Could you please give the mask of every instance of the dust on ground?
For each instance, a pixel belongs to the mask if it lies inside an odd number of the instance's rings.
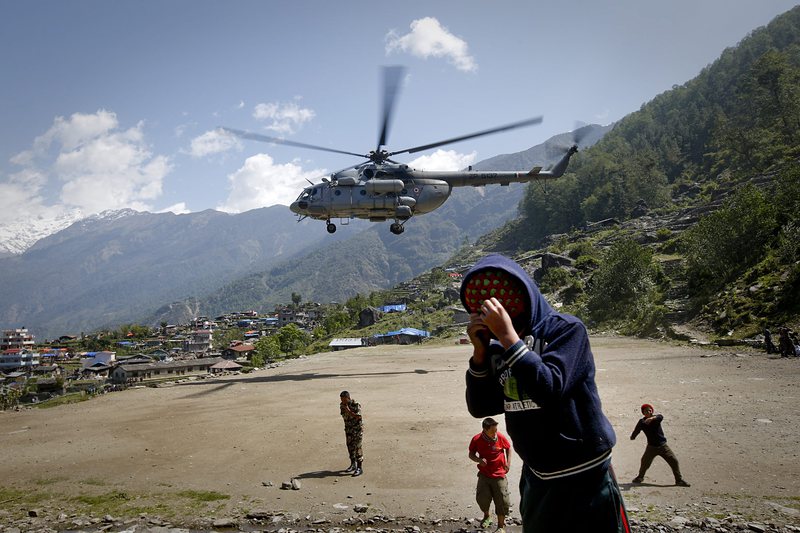
[[[237,517],[258,509],[332,521],[354,515],[354,505],[367,506],[369,515],[456,519],[481,515],[474,502],[475,466],[467,457],[468,440],[480,430],[480,423],[465,411],[464,375],[471,348],[451,342],[408,347],[382,346],[319,354],[274,368],[209,380],[187,381],[169,386],[133,388],[74,405],[0,413],[0,521],[23,516],[33,506],[46,515],[81,513],[96,516],[163,516],[175,523],[195,523],[198,518]],[[800,412],[798,408],[800,359],[774,359],[756,351],[706,348],[613,337],[592,337],[603,407],[618,436],[612,462],[632,517],[668,521],[672,516],[720,518],[734,514],[750,519],[800,525]],[[675,488],[669,467],[658,457],[641,485],[632,485],[646,439],[628,440],[645,401],[664,414],[663,428],[691,488]],[[363,476],[353,478],[342,472],[349,465],[338,403],[341,390],[348,390],[362,406],[365,424]],[[516,488],[522,464],[514,454],[510,476],[514,514],[520,500]],[[281,490],[282,482],[299,479],[301,490]]]

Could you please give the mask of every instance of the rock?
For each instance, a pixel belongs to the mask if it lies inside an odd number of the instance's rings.
[[[262,481],[262,486],[268,487],[272,487],[273,486],[273,482],[271,481]]]
[[[763,533],[767,531],[766,527],[760,524],[756,523],[748,523],[747,526],[748,530],[753,531],[759,533]]]
[[[283,483],[282,481],[281,488],[283,490],[291,490],[293,487],[293,485],[291,481],[284,481]]]
[[[292,490],[300,490],[302,485],[301,484],[300,480],[294,477],[291,481],[291,486]]]
[[[361,513],[366,513],[369,507],[367,505],[359,504],[358,504],[353,507],[354,512]]]
[[[27,514],[28,514],[29,517],[39,517],[40,513],[41,512],[37,509],[30,509]]]
[[[267,519],[271,517],[275,514],[271,511],[263,510],[254,510],[247,513],[246,516],[247,519],[257,519],[255,520]]]
[[[214,528],[233,528],[237,527],[237,522],[232,519],[224,518],[214,520],[212,524]]]

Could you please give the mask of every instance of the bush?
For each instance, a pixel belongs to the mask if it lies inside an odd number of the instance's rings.
[[[549,268],[544,275],[540,284],[540,289],[544,292],[555,292],[571,283],[575,276],[565,268],[559,267]]]
[[[623,320],[640,319],[648,315],[648,308],[655,304],[657,297],[657,281],[660,275],[659,267],[654,263],[651,251],[631,240],[624,240],[616,243],[606,251],[600,266],[592,275],[588,293],[587,310],[593,319],[599,322],[610,320]]]

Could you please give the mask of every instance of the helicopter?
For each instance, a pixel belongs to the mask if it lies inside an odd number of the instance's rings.
[[[498,171],[475,171],[470,167],[462,171],[428,171],[413,169],[409,165],[395,161],[392,157],[399,154],[414,153],[461,141],[541,123],[543,117],[536,117],[473,133],[397,151],[386,151],[388,132],[400,83],[405,71],[404,67],[394,66],[383,69],[383,120],[376,149],[363,154],[298,142],[231,128],[220,128],[228,133],[244,139],[349,155],[368,160],[333,173],[316,184],[309,180],[310,186],[305,188],[289,207],[298,217],[298,221],[308,218],[326,221],[327,232],[333,234],[337,228],[331,219],[340,219],[341,223],[354,217],[376,222],[391,220],[390,231],[397,236],[404,232],[404,224],[414,216],[431,212],[444,204],[455,187],[497,184],[506,186],[511,183],[558,178],[564,174],[571,158],[578,150],[577,142],[568,148],[562,158],[548,171],[537,165],[526,172]]]

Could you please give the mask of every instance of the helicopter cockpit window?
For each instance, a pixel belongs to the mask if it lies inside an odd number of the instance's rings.
[[[303,192],[299,195],[297,199],[298,201],[303,200],[308,200],[313,196],[314,190],[315,189],[310,189],[308,188],[303,190]]]

